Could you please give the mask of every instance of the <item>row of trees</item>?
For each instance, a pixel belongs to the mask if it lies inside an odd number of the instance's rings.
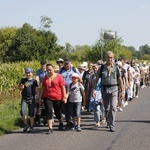
[[[41,16],[41,21],[40,19],[41,25],[39,29],[37,29],[33,28],[30,24],[26,23],[23,26],[19,28],[13,27],[9,27],[1,28],[0,31],[0,61],[5,63],[5,62],[28,61],[45,59],[52,60],[59,58],[69,57],[73,60],[84,61],[96,61],[100,59],[104,59],[104,54],[105,56],[106,51],[111,50],[116,54],[115,57],[117,58],[121,56],[125,56],[128,59],[141,59],[150,60],[150,48],[148,45],[140,46],[139,51],[135,50],[133,46],[129,47],[121,45],[123,41],[121,37],[118,37],[114,40],[108,40],[104,39],[104,34],[107,30],[103,29],[102,28],[99,34],[99,40],[98,38],[92,46],[85,45],[83,46],[78,45],[74,46],[73,47],[70,43],[66,43],[65,47],[62,46],[57,43],[58,40],[56,35],[50,29],[52,22],[52,21],[49,17],[45,16]]]

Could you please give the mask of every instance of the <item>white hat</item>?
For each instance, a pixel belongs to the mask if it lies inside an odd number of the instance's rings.
[[[85,68],[83,64],[80,64],[78,68],[81,69],[85,70]]]
[[[117,64],[119,67],[122,67],[122,62],[120,61],[118,61]]]
[[[63,62],[65,61],[61,58],[60,58],[55,62],[59,63],[57,62]]]
[[[77,73],[73,73],[72,76],[73,77],[79,78],[80,77]]]
[[[87,62],[83,62],[83,66],[86,67],[87,67],[88,63]]]

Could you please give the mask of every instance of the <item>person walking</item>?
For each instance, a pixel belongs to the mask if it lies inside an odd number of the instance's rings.
[[[62,115],[61,110],[62,102],[66,103],[66,95],[65,84],[64,80],[60,74],[56,73],[55,74],[54,66],[51,64],[47,64],[46,67],[47,72],[47,76],[45,76],[42,83],[42,87],[39,99],[39,103],[41,103],[41,99],[45,100],[44,101],[44,104],[46,111],[48,127],[49,127],[48,132],[45,134],[51,134],[53,131],[52,121],[53,115],[53,108],[56,116],[56,117],[59,121],[59,130],[62,130],[63,128]]]
[[[100,67],[97,73],[96,80],[95,78],[93,91],[92,93],[94,98],[96,93],[95,90],[96,86],[99,78],[101,78],[101,89],[102,95],[105,111],[107,125],[106,127],[110,128],[111,133],[112,132],[115,132],[115,119],[116,113],[115,111],[117,106],[118,90],[118,85],[119,83],[121,94],[121,96],[124,97],[123,90],[123,86],[121,76],[119,69],[115,63],[114,62],[114,55],[112,51],[108,51],[106,54],[105,59],[106,57],[106,63]]]
[[[35,78],[39,84],[40,87],[42,84],[43,78],[47,75],[46,66],[47,63],[46,60],[41,60],[40,65],[41,65],[40,70],[39,68],[36,72],[36,77]]]
[[[26,77],[21,79],[20,83],[19,84],[19,89],[21,92],[22,97],[21,102],[21,111],[20,111],[22,118],[23,121],[25,126],[24,127],[23,132],[29,132],[27,131],[33,132],[34,130],[33,131],[34,119],[34,112],[35,96],[36,94],[39,95],[38,88],[38,84],[36,80],[34,79],[33,78],[33,72],[32,68],[25,68],[25,71]],[[30,119],[30,126],[27,121],[27,117],[26,112],[28,106],[28,108]]]
[[[72,74],[75,73],[76,73],[80,76],[80,74],[77,68],[75,68],[72,64],[70,59],[69,58],[65,58],[64,61],[64,67],[62,67],[59,71],[59,75],[60,73],[65,81],[65,84],[66,92],[69,92],[67,91],[69,86],[72,81]],[[69,99],[67,99],[67,103],[64,104],[62,110],[63,108],[64,114],[65,112],[66,125],[66,129],[72,128],[73,124],[71,121],[71,119],[69,111]],[[80,78],[79,76],[79,80],[81,80],[81,76]]]
[[[81,118],[81,114],[82,102],[83,100],[83,105],[85,105],[85,97],[84,86],[79,81],[80,76],[76,73],[72,74],[72,82],[69,87],[68,91],[69,101],[69,108],[70,116],[72,117],[73,125],[72,130],[75,130],[80,132],[81,130],[80,124]]]
[[[100,116],[102,116],[102,120],[104,120],[101,122],[104,122],[105,118],[105,112],[103,103],[101,93],[101,79],[100,77],[98,81],[95,89],[96,95],[95,97],[92,96],[92,92],[94,81],[95,80],[97,71],[99,67],[97,64],[94,64],[93,67],[94,74],[90,77],[88,91],[89,95],[88,98],[89,96],[90,106],[93,108],[94,112],[94,119],[96,123],[95,124],[96,127],[99,127],[100,126],[100,122],[101,120]]]

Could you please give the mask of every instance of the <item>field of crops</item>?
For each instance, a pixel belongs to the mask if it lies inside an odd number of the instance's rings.
[[[38,61],[32,61],[30,62],[23,62],[13,63],[1,64],[0,67],[0,102],[7,99],[15,99],[20,97],[20,91],[18,89],[18,84],[21,78],[24,77],[25,77],[24,68],[29,67],[31,67],[33,70],[34,76],[36,71],[36,70],[40,68],[40,62]],[[52,63],[50,64],[56,65],[56,62],[54,61],[48,61],[48,63]],[[73,62],[74,66],[76,66],[80,63],[78,62]]]
[[[20,97],[20,91],[18,89],[18,84],[21,78],[24,77],[25,77],[24,68],[29,67],[31,67],[33,70],[35,75],[35,71],[40,67],[40,63],[37,61],[33,61],[31,62],[25,62],[13,63],[1,64],[0,67],[0,102],[2,102],[4,100],[8,99],[12,99]]]

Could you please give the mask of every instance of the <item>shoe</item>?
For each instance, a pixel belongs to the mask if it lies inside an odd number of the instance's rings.
[[[80,132],[81,132],[81,127],[79,126],[77,126],[77,131]]]
[[[136,98],[138,98],[138,95],[136,95]]]
[[[124,110],[121,108],[119,108],[119,111],[122,112]]]
[[[30,127],[29,131],[27,132],[34,133],[34,131],[33,127]]]
[[[113,127],[114,128],[110,128],[110,132],[115,132],[115,128]]]
[[[71,129],[72,130],[77,130],[77,125],[73,125]]]
[[[107,122],[106,128],[109,128],[109,124]]]
[[[59,123],[59,127],[58,128],[59,130],[63,130],[63,123]]]
[[[126,107],[128,105],[128,101],[126,101],[125,103]]]
[[[100,127],[100,122],[97,122],[95,125],[95,127]]]
[[[28,132],[30,128],[29,124],[26,124],[23,130],[23,132]]]
[[[45,133],[48,135],[49,135],[53,133],[53,129],[49,129],[48,132]]]

